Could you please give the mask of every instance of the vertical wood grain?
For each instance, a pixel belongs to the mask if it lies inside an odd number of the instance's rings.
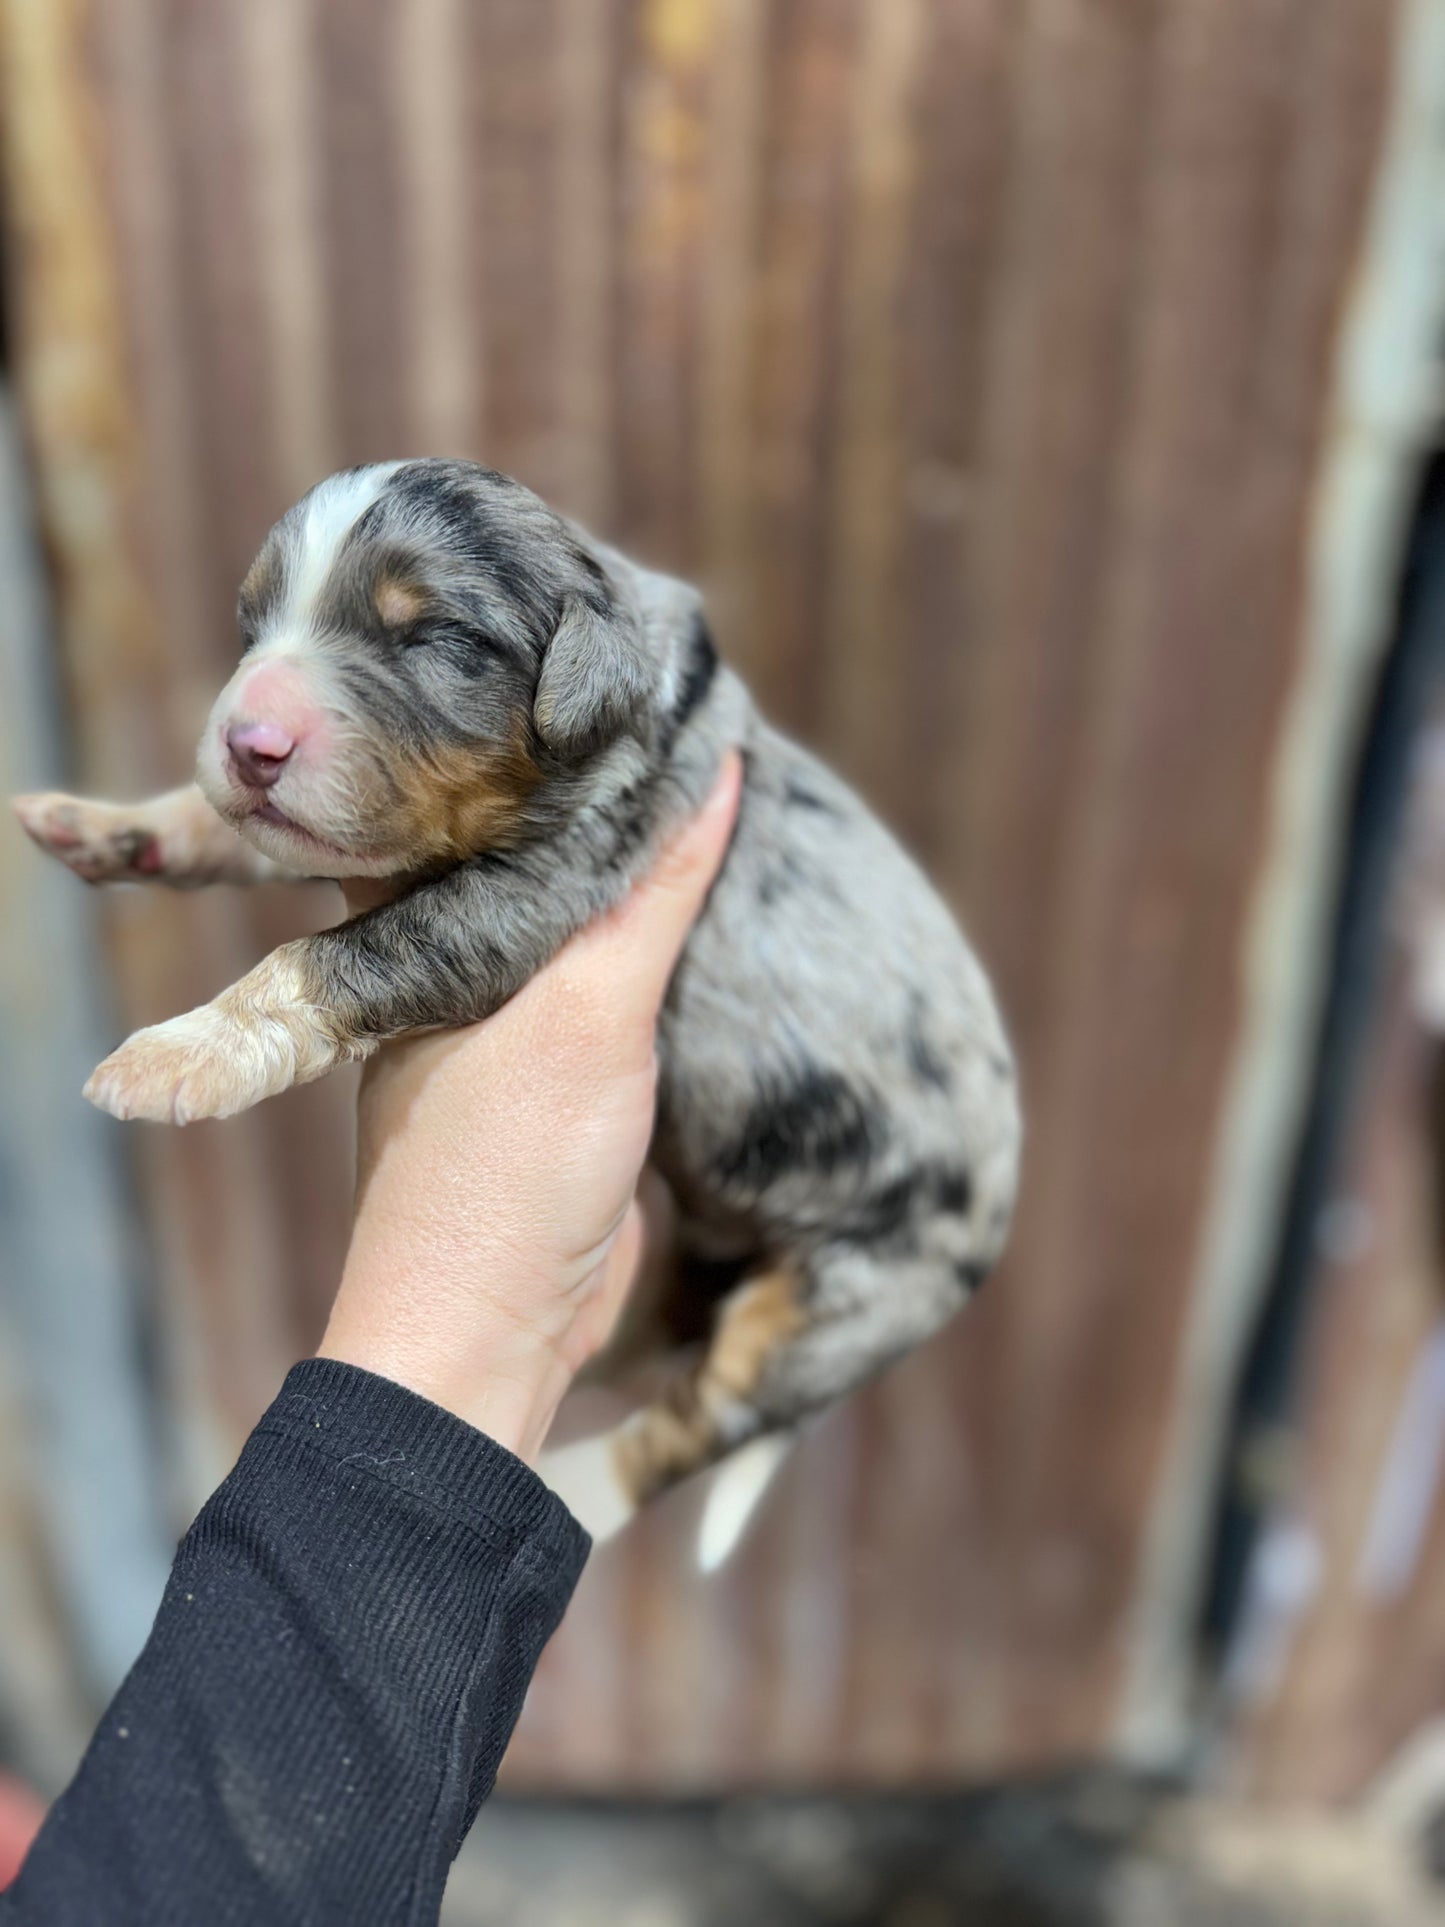
[[[231,659],[234,585],[265,524],[320,472],[344,462],[437,448],[501,463],[659,565],[706,578],[719,637],[771,715],[815,741],[895,822],[963,913],[995,972],[1021,1047],[1031,1135],[1018,1235],[1004,1270],[958,1327],[817,1429],[782,1475],[735,1566],[705,1587],[689,1567],[698,1494],[679,1494],[595,1562],[538,1679],[509,1767],[519,1784],[667,1789],[779,1779],[914,1779],[1040,1767],[1105,1743],[1151,1484],[1157,1472],[1238,998],[1239,945],[1298,640],[1304,546],[1336,334],[1374,163],[1394,7],[1365,0],[438,0],[212,8],[197,0],[9,1],[8,151],[21,371],[66,618],[66,665],[86,780],[125,789],[177,779],[201,705]],[[335,1080],[243,1119],[147,1146],[147,1190],[217,1436],[229,1441],[317,1326],[345,1230],[346,1090]],[[112,908],[126,1014],[157,1016],[198,998],[325,903],[275,896]]]

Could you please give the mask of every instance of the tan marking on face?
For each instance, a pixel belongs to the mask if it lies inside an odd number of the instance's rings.
[[[708,1351],[696,1369],[675,1382],[656,1403],[646,1408],[619,1430],[614,1447],[616,1473],[624,1490],[638,1506],[719,1458],[734,1442],[725,1425],[730,1410],[751,1404],[771,1361],[807,1323],[799,1273],[782,1266],[753,1279],[724,1301]]]
[[[388,826],[388,832],[415,863],[460,860],[484,850],[510,848],[520,840],[527,802],[542,780],[542,772],[531,753],[520,725],[511,742],[485,751],[462,747],[438,749],[394,771],[402,799]]]
[[[402,628],[417,620],[427,606],[428,599],[424,591],[403,579],[383,575],[374,592],[374,603],[380,620],[389,628]]]

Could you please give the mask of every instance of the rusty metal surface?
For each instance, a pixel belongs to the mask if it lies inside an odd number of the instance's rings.
[[[1142,1525],[1160,1453],[1236,1001],[1239,939],[1297,636],[1303,543],[1335,335],[1373,167],[1395,10],[1375,0],[415,0],[410,5],[96,0],[59,9],[12,79],[10,112],[43,80],[32,146],[15,142],[20,359],[61,574],[83,775],[131,787],[175,781],[205,692],[231,659],[233,588],[268,521],[312,476],[349,461],[447,448],[508,467],[621,542],[710,584],[723,643],[774,715],[828,752],[904,832],[960,907],[996,973],[1022,1049],[1032,1135],[1016,1248],[975,1313],[806,1442],[735,1567],[706,1587],[687,1570],[694,1497],[672,1500],[594,1564],[539,1678],[509,1765],[515,1785],[639,1787],[994,1774],[1099,1747],[1108,1733]],[[302,1091],[252,1118],[146,1143],[143,1164],[197,1405],[232,1439],[315,1328],[344,1228],[344,1092]],[[289,900],[220,899],[111,910],[126,1015],[148,1019],[207,994],[293,922]],[[92,416],[48,408],[43,373],[57,321],[102,363]],[[99,444],[106,543],[70,528],[74,461]],[[31,191],[51,141],[82,176],[69,198]],[[66,249],[104,286],[89,308],[45,270]],[[128,417],[125,453],[110,453],[107,409]]]

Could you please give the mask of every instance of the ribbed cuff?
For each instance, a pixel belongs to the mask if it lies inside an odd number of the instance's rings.
[[[446,1409],[394,1381],[343,1361],[315,1357],[292,1366],[276,1398],[257,1424],[246,1454],[256,1455],[262,1439],[285,1442],[412,1493],[506,1549],[525,1539],[577,1579],[591,1549],[590,1537],[559,1498],[515,1454]]]

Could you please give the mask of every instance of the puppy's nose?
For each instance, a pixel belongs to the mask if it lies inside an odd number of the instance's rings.
[[[276,783],[295,746],[293,738],[277,725],[266,723],[243,723],[228,726],[225,740],[230,757],[242,781],[253,788],[268,788]]]

